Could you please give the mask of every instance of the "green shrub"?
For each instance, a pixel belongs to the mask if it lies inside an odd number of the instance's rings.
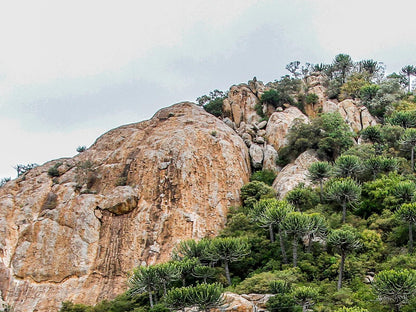
[[[305,100],[307,104],[313,105],[318,103],[319,98],[317,94],[313,93],[309,93],[309,95],[308,93]]]
[[[276,177],[276,173],[270,170],[261,170],[263,171],[258,171],[254,172],[250,178],[251,181],[259,181],[264,183],[270,186],[273,184],[274,180]]]
[[[223,102],[224,98],[217,98],[210,101],[205,105],[203,107],[207,112],[217,117],[218,117],[222,116],[223,112]]]

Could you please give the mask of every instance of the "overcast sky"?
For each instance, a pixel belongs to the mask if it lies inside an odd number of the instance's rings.
[[[246,82],[254,76],[265,82],[275,80],[286,74],[285,65],[294,60],[315,63],[330,63],[336,54],[347,53],[356,61],[371,58],[385,63],[388,73],[399,70],[403,65],[416,64],[416,25],[414,1],[397,0],[384,3],[379,1],[291,0],[214,0],[118,1],[0,0],[0,134],[1,146],[0,177],[15,177],[15,164],[42,163],[56,158],[73,156],[80,145],[90,146],[98,136],[117,126],[150,118],[159,109],[184,100],[192,100],[215,89],[227,90],[231,85]]]

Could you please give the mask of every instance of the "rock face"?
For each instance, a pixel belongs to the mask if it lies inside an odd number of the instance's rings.
[[[370,126],[376,125],[377,123],[374,117],[369,113],[368,109],[364,106],[359,106],[352,100],[345,100],[339,103],[339,107],[338,111],[353,131],[357,133],[362,130]]]
[[[274,295],[268,294],[244,294],[240,295],[233,293],[229,292],[225,292],[224,295],[225,303],[222,309],[214,310],[215,311],[223,311],[246,312],[259,312],[266,311],[266,302]]]
[[[292,106],[281,112],[276,112],[271,115],[267,124],[266,131],[266,137],[269,143],[274,147],[276,151],[287,144],[286,136],[293,125],[297,122],[301,122],[305,123],[309,122],[308,118],[297,108]]]
[[[137,265],[167,260],[174,245],[182,239],[209,237],[217,234],[226,221],[227,208],[239,204],[239,194],[241,186],[248,182],[250,173],[248,150],[242,139],[228,126],[202,109],[190,103],[181,103],[160,111],[149,121],[123,126],[101,136],[90,149],[71,159],[63,159],[47,163],[29,171],[25,176],[10,182],[0,189],[0,291],[3,300],[14,306],[16,311],[56,311],[62,301],[68,300],[90,304],[108,298],[112,298],[126,289],[125,283],[127,272]],[[54,165],[60,173],[59,177],[51,178],[47,172]]]
[[[316,152],[312,150],[307,150],[299,156],[294,162],[287,165],[280,171],[273,183],[273,187],[276,191],[281,199],[283,198],[288,192],[296,187],[300,183],[305,183],[306,186],[310,184],[310,182],[307,177],[308,167],[314,162],[320,161],[317,157]]]
[[[231,121],[235,123],[236,127],[240,127],[241,121],[247,124],[251,124],[260,120],[260,116],[256,113],[255,106],[258,102],[261,95],[264,91],[265,88],[262,82],[253,79],[246,84],[235,85],[231,87],[228,93],[228,98],[224,100],[223,109],[226,116],[230,118]]]

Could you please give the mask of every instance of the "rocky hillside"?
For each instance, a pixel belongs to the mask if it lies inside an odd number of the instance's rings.
[[[59,309],[61,301],[70,300],[92,304],[106,298],[111,298],[125,290],[126,275],[134,267],[142,263],[152,263],[165,260],[169,257],[172,248],[180,239],[214,236],[224,226],[228,207],[239,204],[240,187],[249,181],[250,170],[248,150],[242,139],[230,128],[218,119],[191,103],[181,103],[160,111],[149,121],[124,126],[111,131],[99,138],[91,148],[72,159],[61,159],[47,163],[32,170],[22,177],[8,183],[0,189],[0,288],[3,300],[14,306],[16,311],[53,311]],[[50,176],[52,168],[56,168],[58,172],[54,178]]]
[[[224,118],[218,119],[192,103],[177,104],[160,111],[150,120],[117,128],[103,135],[86,151],[73,158],[52,161],[31,170],[24,175],[0,188],[0,284],[1,298],[19,311],[53,311],[59,309],[61,302],[68,300],[90,304],[115,296],[126,289],[126,276],[133,267],[145,263],[149,264],[166,260],[175,244],[183,239],[215,236],[224,227],[228,207],[240,204],[240,188],[248,182],[252,170],[263,169],[273,170],[278,174],[273,186],[281,196],[306,178],[307,165],[318,159],[311,151],[305,152],[293,163],[281,168],[276,165],[279,149],[287,144],[286,135],[298,119],[306,123],[319,112],[339,112],[354,132],[376,123],[365,107],[359,107],[353,100],[331,101],[327,99],[319,76],[311,76],[304,80],[305,87],[318,95],[319,102],[305,107],[305,114],[293,106],[275,109],[266,105],[261,109],[270,116],[263,122],[255,110],[261,95],[270,88],[255,80],[231,87],[223,106]]]

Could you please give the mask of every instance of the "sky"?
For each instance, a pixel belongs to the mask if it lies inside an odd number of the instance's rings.
[[[340,53],[349,54],[353,60],[372,59],[385,63],[388,74],[408,64],[416,65],[416,22],[414,15],[416,4],[409,0],[399,0],[382,3],[370,0],[335,1],[331,0],[167,0],[163,1],[95,0],[40,0],[34,1],[0,0],[0,142],[2,147],[0,155],[0,177],[16,178],[16,164],[42,163],[58,158],[75,156],[77,146],[89,146],[102,134],[121,125],[148,119],[159,109],[183,101],[194,101],[197,97],[216,89],[226,91],[234,84],[246,82],[254,77],[265,82],[273,81],[288,73],[284,67],[292,61],[316,63],[331,63],[334,56]]]

